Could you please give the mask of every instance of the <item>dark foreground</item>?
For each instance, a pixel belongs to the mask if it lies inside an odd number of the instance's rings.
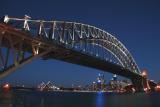
[[[14,90],[14,91],[6,93],[2,92],[0,94],[0,107],[160,107],[160,93],[151,93],[145,94],[147,93],[126,94],[108,93],[97,92],[99,93],[93,92],[91,93],[81,92],[42,92],[34,91],[18,90]]]

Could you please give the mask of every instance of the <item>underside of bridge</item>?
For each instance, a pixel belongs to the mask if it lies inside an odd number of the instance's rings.
[[[1,69],[0,76],[1,78],[6,76],[14,71],[18,68],[32,61],[32,60],[40,57],[45,60],[53,58],[54,59],[63,61],[84,66],[89,67],[119,75],[128,78],[132,80],[134,86],[135,86],[136,90],[140,91],[144,89],[144,84],[148,83],[147,79],[141,76],[139,69],[137,65],[131,55],[125,47],[115,38],[107,33],[106,32],[107,38],[105,38],[105,33],[97,28],[93,32],[89,33],[89,27],[92,32],[93,28],[87,25],[77,24],[77,27],[80,27],[80,31],[77,31],[76,24],[68,22],[68,26],[65,22],[59,24],[58,22],[57,25],[59,27],[55,27],[55,22],[49,31],[47,36],[47,31],[44,31],[49,28],[44,28],[44,23],[40,22],[40,27],[38,31],[38,36],[33,36],[33,32],[36,33],[33,30],[32,33],[26,20],[24,20],[24,29],[18,29],[13,26],[9,25],[5,23],[0,23],[0,59]],[[117,58],[120,64],[117,64],[113,62],[108,61],[105,57],[98,57],[105,52],[104,49],[108,50],[111,53]],[[102,47],[103,49],[97,49],[97,47],[92,47],[96,54],[96,55],[91,54],[88,52],[86,46],[91,47],[91,46],[87,44],[90,44]],[[152,90],[157,85],[149,80],[149,84]],[[83,49],[75,49],[76,46],[83,47]],[[84,34],[88,31],[87,35],[83,38]],[[59,32],[55,33],[55,28]],[[77,45],[77,41],[82,41]],[[76,40],[76,31],[78,35]],[[96,34],[100,36],[92,36]],[[59,37],[55,37],[56,34]],[[73,29],[68,29],[71,27]],[[95,31],[98,32],[99,33],[95,33]],[[46,35],[45,37],[41,35]],[[16,23],[16,27],[18,26]],[[69,45],[67,44],[72,43]],[[75,47],[72,46],[75,45]]]

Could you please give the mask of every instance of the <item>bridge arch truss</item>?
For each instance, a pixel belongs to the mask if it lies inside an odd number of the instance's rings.
[[[113,55],[116,60],[117,58],[118,63],[125,68],[135,73],[140,74],[140,72],[139,68],[131,54],[127,49],[116,37],[105,31],[94,26],[91,26],[86,24],[73,22],[59,21],[53,21],[35,20],[31,20],[31,18],[27,16],[23,18],[15,18],[6,16],[3,18],[3,22],[12,26],[18,30],[22,30],[26,32],[34,38],[40,38],[48,42],[53,42],[57,44],[64,45],[66,48],[75,50],[81,52],[85,54],[91,55],[97,58],[99,57],[103,60],[107,60],[107,57],[102,55],[103,53],[107,51]]]

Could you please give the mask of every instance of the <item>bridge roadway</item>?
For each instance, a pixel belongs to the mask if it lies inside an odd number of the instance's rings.
[[[14,42],[20,41],[23,39],[26,44],[24,47],[23,49],[22,47],[22,51],[25,51],[32,52],[32,49],[27,44],[30,43],[41,43],[42,48],[43,47],[40,51],[45,51],[50,47],[52,48],[51,52],[48,53],[42,56],[42,59],[46,60],[49,59],[53,58],[54,59],[63,61],[67,62],[84,66],[101,70],[105,72],[109,72],[115,74],[131,79],[133,83],[137,88],[138,90],[142,90],[142,86],[143,87],[141,82],[143,78],[142,76],[136,73],[132,72],[129,71],[129,70],[122,67],[116,64],[106,61],[103,60],[97,57],[97,59],[95,56],[91,56],[82,52],[81,53],[74,50],[70,49],[66,47],[62,44],[58,44],[52,41],[45,40],[41,38],[31,36],[30,33],[25,32],[21,30],[18,30],[14,28],[13,27],[3,23],[0,23],[0,36],[3,36],[4,38],[3,43],[2,41],[2,46],[6,47],[10,47],[9,46],[7,42],[5,42],[5,39],[9,34],[11,38],[12,36],[12,41]],[[149,84],[154,88],[156,85],[154,82],[150,81],[149,80]],[[14,71],[8,71],[7,75]],[[0,74],[1,75],[5,74],[4,72]],[[16,48],[16,44],[14,49],[19,49],[17,48]]]

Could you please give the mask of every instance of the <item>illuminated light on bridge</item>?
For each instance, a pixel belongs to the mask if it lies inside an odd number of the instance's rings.
[[[144,91],[147,92],[148,90],[148,88],[144,88]]]
[[[142,70],[142,75],[143,77],[147,77],[147,75],[148,75],[146,70]]]
[[[156,88],[159,89],[160,89],[160,85],[157,85]]]
[[[160,85],[157,85],[155,88],[156,91],[159,92],[160,92]]]
[[[147,73],[146,72],[142,72],[142,76],[147,76]]]
[[[159,86],[158,84],[156,88],[160,89],[160,84]]]
[[[132,80],[133,84],[138,87],[135,89],[142,89],[142,81],[143,76],[136,62],[129,51],[127,49],[116,37],[105,31],[96,27],[85,24],[73,22],[57,21],[31,20],[31,17],[25,15],[25,18],[15,18],[7,16],[3,17],[3,22],[0,22],[0,64],[1,64],[0,69],[0,78],[4,77],[8,75],[17,69],[26,64],[37,58],[41,57],[45,59],[55,59],[72,63],[93,68],[123,76],[128,78]],[[155,86],[155,83],[151,82],[154,86]],[[14,63],[8,63],[12,61]],[[1,51],[6,51],[2,53]]]

